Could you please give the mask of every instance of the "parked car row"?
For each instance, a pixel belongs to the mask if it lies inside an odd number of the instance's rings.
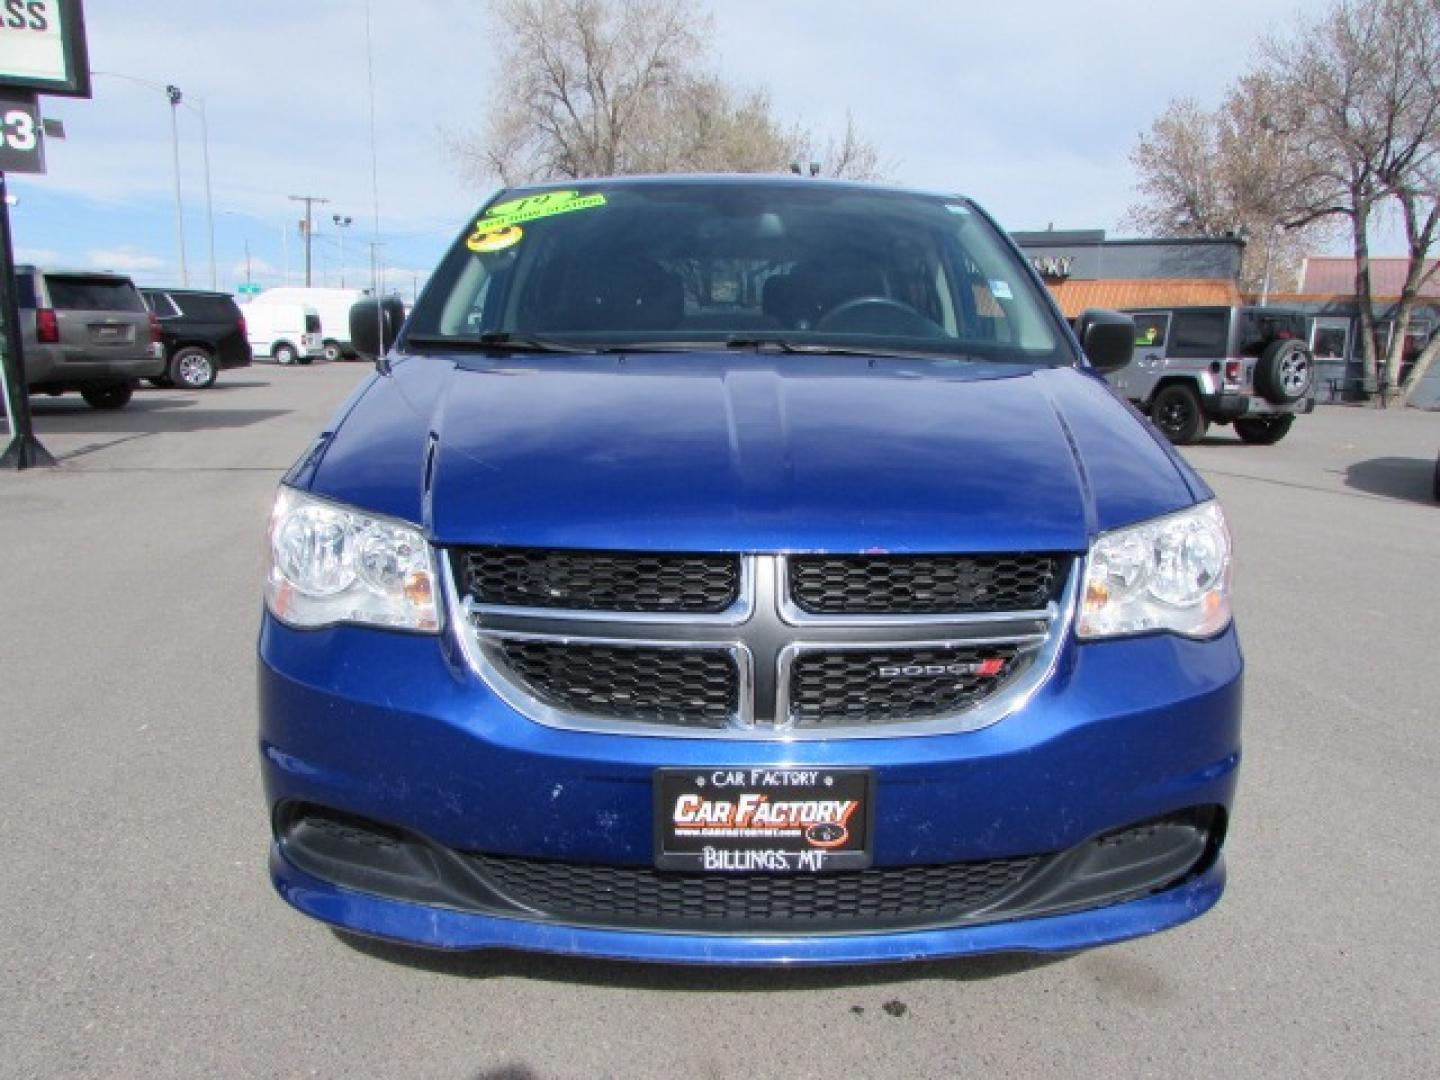
[[[358,289],[280,288],[269,290],[242,308],[229,293],[192,289],[138,288],[128,276],[106,272],[55,270],[23,265],[16,267],[15,282],[28,390],[55,396],[76,391],[95,409],[118,409],[130,402],[136,383],[143,379],[156,386],[201,390],[213,386],[220,371],[251,365],[254,355],[267,357],[282,365],[309,364],[318,356],[333,361],[356,356],[349,339],[349,309],[365,295]]]

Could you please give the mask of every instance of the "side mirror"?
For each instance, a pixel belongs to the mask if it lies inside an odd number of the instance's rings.
[[[380,300],[368,299],[359,301],[351,307],[349,318],[350,324],[350,341],[358,354],[373,361],[384,371],[387,367],[383,359],[396,339],[405,317],[403,301],[392,297]]]
[[[1133,318],[1120,312],[1098,309],[1086,309],[1076,322],[1076,335],[1091,366],[1102,374],[1120,370],[1131,362],[1135,345],[1135,324]]]

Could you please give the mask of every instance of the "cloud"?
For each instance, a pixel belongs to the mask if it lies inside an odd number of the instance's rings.
[[[230,268],[230,273],[237,278],[243,278],[248,271],[252,276],[267,276],[279,274],[279,268],[263,258],[253,257],[247,261],[243,259],[232,264]]]
[[[14,252],[15,261],[22,264],[27,263],[43,266],[55,264],[63,260],[60,254],[53,249],[33,247],[17,247]]]
[[[166,260],[136,248],[121,248],[119,249],[99,249],[88,252],[87,259],[93,267],[127,273],[138,273],[158,271],[167,265]]]

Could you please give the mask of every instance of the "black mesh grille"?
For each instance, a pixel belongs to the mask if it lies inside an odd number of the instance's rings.
[[[1063,576],[1064,560],[1050,555],[929,556],[795,556],[789,560],[791,598],[802,611],[818,615],[870,614],[936,614],[1040,610],[1056,596]]]
[[[564,921],[614,925],[645,925],[663,929],[691,927],[712,930],[769,928],[799,930],[916,926],[951,921],[976,911],[1016,884],[1042,858],[1026,857],[934,866],[888,867],[821,875],[749,875],[665,873],[651,868],[578,864],[477,855],[466,856],[494,887],[520,905]]]
[[[973,706],[997,690],[1027,662],[1016,646],[1003,645],[923,650],[805,652],[794,659],[789,679],[790,713],[800,727],[814,727],[861,723],[893,723],[944,715]]]
[[[723,727],[738,710],[739,675],[734,658],[727,650],[587,645],[505,640],[493,647],[506,667],[538,698],[551,705],[581,714],[620,720],[701,727]]]
[[[482,604],[592,611],[639,612],[718,613],[730,608],[738,599],[740,583],[740,557],[731,555],[602,552],[517,548],[485,548],[456,552],[456,574],[464,590]]]

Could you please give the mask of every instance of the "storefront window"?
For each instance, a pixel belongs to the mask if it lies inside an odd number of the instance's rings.
[[[1328,359],[1346,359],[1348,331],[1347,326],[1317,326],[1314,335],[1313,352],[1317,358]]]

